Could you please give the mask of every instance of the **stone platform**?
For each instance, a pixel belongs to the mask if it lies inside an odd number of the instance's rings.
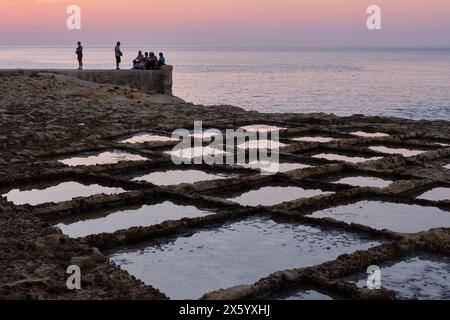
[[[104,84],[125,85],[138,89],[145,93],[150,95],[155,94],[161,94],[172,95],[172,87],[173,83],[172,76],[173,66],[167,65],[158,70],[110,70],[90,69],[81,70],[53,69],[0,69],[0,76],[15,75],[21,75],[30,76],[42,73],[48,73],[59,74],[91,82]]]

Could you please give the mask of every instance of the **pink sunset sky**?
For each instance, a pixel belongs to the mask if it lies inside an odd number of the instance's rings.
[[[332,46],[336,47],[357,46],[431,46],[450,47],[450,0],[444,0],[177,0],[0,0],[0,11],[2,15],[0,22],[0,45],[68,45],[80,39],[87,45],[110,45],[119,39],[128,45],[137,45],[151,43],[163,46]],[[382,8],[382,30],[370,31],[366,28],[366,8],[374,3]],[[70,4],[80,5],[82,12],[82,29],[78,31],[71,31],[66,28],[67,8]]]

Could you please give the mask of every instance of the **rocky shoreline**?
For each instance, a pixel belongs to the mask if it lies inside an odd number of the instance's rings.
[[[203,126],[224,129],[259,123],[290,127],[286,134],[309,132],[335,133],[351,130],[365,130],[386,132],[395,137],[376,140],[386,143],[425,147],[427,152],[410,160],[396,155],[362,165],[351,166],[324,162],[310,170],[293,172],[282,177],[298,181],[342,170],[363,170],[386,175],[402,175],[402,182],[382,192],[371,190],[356,190],[356,195],[345,189],[336,188],[337,196],[329,201],[369,194],[380,197],[397,196],[410,200],[413,193],[427,186],[450,184],[450,170],[441,169],[432,162],[450,158],[450,123],[445,121],[415,121],[405,119],[357,115],[345,117],[323,114],[264,114],[227,105],[209,106],[194,105],[174,96],[156,95],[148,96],[138,90],[123,86],[101,85],[53,74],[38,74],[30,77],[18,75],[0,77],[0,150],[0,188],[64,177],[79,176],[129,186],[130,191],[125,198],[110,196],[94,196],[88,201],[73,201],[34,208],[30,206],[16,206],[0,196],[0,299],[168,299],[165,294],[111,265],[99,249],[115,242],[123,243],[125,239],[142,239],[206,223],[208,219],[165,224],[157,227],[72,240],[53,227],[43,217],[87,207],[97,208],[106,203],[128,202],[151,196],[152,192],[161,195],[184,194],[193,201],[210,201],[230,212],[216,218],[222,220],[253,213],[202,195],[205,191],[226,189],[226,182],[214,182],[169,189],[159,188],[148,190],[146,185],[108,177],[108,171],[126,172],[146,166],[157,167],[165,160],[158,152],[171,144],[149,143],[142,148],[131,146],[124,148],[157,159],[140,164],[126,163],[97,166],[87,169],[68,168],[53,160],[62,156],[82,152],[118,148],[115,138],[145,131],[170,132],[178,128],[192,128],[194,121],[203,120]],[[290,273],[274,275],[253,285],[209,294],[207,298],[253,297],[262,295],[285,282],[306,280],[335,288],[341,287],[356,298],[372,298],[368,293],[360,294],[340,282],[333,287],[331,281],[312,279],[308,276],[315,270],[295,270]],[[397,234],[381,234],[397,240],[396,244],[379,250],[382,257],[386,250],[397,256],[399,251],[410,251],[416,248],[429,248],[447,256],[450,252],[450,230],[444,228],[410,238]],[[69,291],[65,285],[67,276],[66,267],[72,264],[83,266],[82,290]],[[358,153],[368,140],[349,140],[331,142],[326,148]],[[282,150],[286,158],[321,148],[317,143],[297,143]],[[317,205],[313,200],[309,203],[299,202],[275,208],[279,214],[296,211],[302,212]],[[351,261],[371,260],[362,253],[344,259]],[[259,177],[243,178],[235,183],[255,184]],[[450,209],[450,201],[439,201],[439,206]],[[392,293],[388,292],[374,298],[393,298]],[[341,270],[345,269],[342,262],[335,262]]]

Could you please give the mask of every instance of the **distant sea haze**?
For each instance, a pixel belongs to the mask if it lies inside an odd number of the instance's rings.
[[[293,112],[300,113],[323,112],[341,115],[363,114],[434,120],[450,120],[450,49],[383,49],[263,48],[156,48],[145,46],[141,48],[123,48],[124,53],[122,69],[129,68],[139,49],[146,51],[164,51],[168,63],[174,66],[174,94],[188,101],[199,104],[212,105],[231,104],[250,110],[265,112]],[[30,47],[0,47],[0,68],[77,68],[75,48],[61,47],[48,48]],[[85,69],[93,68],[113,69],[115,65],[113,48],[84,48]]]

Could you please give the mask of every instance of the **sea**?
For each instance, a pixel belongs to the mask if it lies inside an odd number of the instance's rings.
[[[355,114],[390,116],[414,119],[441,120],[450,120],[450,48],[224,48],[193,48],[144,46],[140,47],[123,47],[124,55],[122,69],[131,68],[131,62],[137,55],[138,50],[159,52],[163,51],[169,64],[174,65],[174,94],[190,102],[207,105],[234,105],[249,110],[271,113],[287,112],[302,113],[324,112],[344,116]],[[0,46],[0,68],[60,68],[77,69],[75,47],[10,47]],[[114,47],[92,47],[84,46],[85,69],[115,69]]]

